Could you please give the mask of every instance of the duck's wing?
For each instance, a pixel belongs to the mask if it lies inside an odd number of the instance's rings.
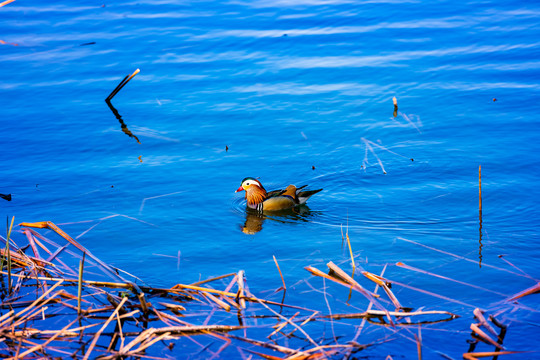
[[[324,189],[318,189],[316,190],[308,190],[300,192],[297,193],[297,199],[299,203],[299,204],[303,204],[313,195],[323,190]],[[298,189],[300,189],[306,187],[304,186],[302,187]]]
[[[282,189],[278,190],[274,190],[267,193],[267,199],[278,196],[282,195],[282,194],[287,191],[285,189]]]

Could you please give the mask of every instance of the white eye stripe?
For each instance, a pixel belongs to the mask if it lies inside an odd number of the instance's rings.
[[[247,180],[242,184],[243,188],[244,186],[246,187],[251,185],[255,185],[258,186],[257,182],[252,180]]]

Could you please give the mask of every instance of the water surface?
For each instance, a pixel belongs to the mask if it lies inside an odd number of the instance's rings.
[[[385,275],[390,279],[460,301],[456,303],[395,285],[395,293],[407,307],[452,311],[462,317],[453,321],[421,328],[425,358],[438,358],[438,351],[457,359],[467,350],[474,307],[481,307],[511,326],[504,343],[508,350],[534,350],[540,322],[536,294],[520,300],[529,310],[502,301],[506,297],[397,267],[396,261],[510,296],[536,283],[516,273],[538,277],[539,237],[538,182],[539,174],[540,6],[508,1],[472,1],[465,3],[442,1],[207,1],[187,2],[142,0],[99,3],[18,1],[0,8],[0,41],[1,172],[0,193],[13,195],[11,203],[0,199],[1,212],[22,221],[54,221],[104,261],[137,275],[147,283],[167,287],[244,269],[252,292],[263,296],[281,285],[272,256],[278,259],[289,287],[287,302],[328,313],[328,309],[320,292],[324,285],[332,312],[348,312],[347,291],[311,277],[303,268],[309,264],[325,271],[328,260],[352,271],[347,247],[342,246],[342,232],[348,232],[358,268]],[[325,189],[309,200],[309,214],[258,220],[254,231],[242,231],[248,221],[241,195],[233,193],[246,176],[258,177],[268,190],[293,184]],[[371,358],[416,358],[416,345],[410,332],[392,332],[372,324],[360,343],[388,340],[357,354]],[[111,100],[123,124],[103,101],[122,79],[139,67],[142,71]],[[480,220],[478,208],[478,167],[482,166],[483,213]],[[358,295],[349,303],[359,311],[366,309],[365,299]],[[336,335],[352,339],[351,327],[342,327]],[[357,273],[357,279],[371,290],[374,285]],[[314,339],[332,339],[315,329]],[[392,99],[395,95],[399,105],[395,117]],[[499,255],[520,268],[509,266]],[[237,351],[223,356],[239,357]]]

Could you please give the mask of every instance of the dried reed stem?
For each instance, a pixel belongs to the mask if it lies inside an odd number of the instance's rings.
[[[16,1],[14,0],[8,0],[4,1],[0,3],[0,7],[2,7],[10,3]]]
[[[109,102],[132,78],[140,72],[140,69],[136,69],[131,75],[127,75],[117,86],[110,94],[105,100]]]
[[[347,230],[346,237],[349,250],[351,259],[352,267],[353,268],[352,273],[354,274],[356,269],[353,252],[352,249],[350,239],[348,233],[348,228]]]
[[[227,274],[215,277],[205,280],[197,282],[190,284],[192,286],[197,286],[210,282],[218,280],[232,276],[236,275],[236,273],[230,273],[228,274]]]
[[[380,309],[387,312],[373,296],[370,292],[365,289],[357,282],[340,268],[332,262],[330,262],[326,265],[339,276],[352,286],[352,288],[356,290],[365,296],[369,300],[375,304]],[[392,319],[388,316],[389,321],[392,323]]]
[[[483,331],[479,328],[477,324],[470,324],[470,329],[478,335],[483,341],[496,347],[503,350],[505,349],[504,346],[503,346],[492,339]]]
[[[82,288],[82,284],[84,265],[85,253],[83,253],[83,257],[80,262],[79,267],[78,290],[78,294],[77,298],[78,302],[77,311],[80,316],[81,312],[81,302]]]
[[[109,317],[107,321],[105,323],[95,335],[83,359],[83,360],[87,360],[89,357],[96,343],[100,336],[103,331],[117,314],[127,300],[129,298],[125,297],[124,297],[120,303]]]
[[[362,274],[369,279],[374,282],[379,286],[382,287],[396,308],[397,309],[401,309],[402,307],[397,298],[390,289],[388,285],[386,284],[385,279],[377,275],[370,273],[366,271],[362,271]]]
[[[289,322],[282,322],[282,323],[278,325],[274,331],[269,335],[268,334],[267,338],[273,337],[272,336],[283,329],[288,323]],[[287,320],[291,321],[301,312],[296,312],[292,317]]]
[[[38,350],[42,349],[51,342],[53,341],[59,336],[63,335],[67,328],[68,328],[77,321],[80,319],[76,318],[63,328],[59,331],[58,331],[49,339],[44,343],[39,345],[37,345],[22,353],[15,357],[16,359],[19,358],[23,358],[27,355]]]
[[[246,307],[244,296],[244,290],[245,292],[244,283],[244,271],[240,270],[237,275],[238,292],[236,296],[237,300],[239,304],[242,309],[245,309]]]
[[[275,256],[273,254],[273,258],[279,273],[283,284],[283,290],[286,291],[286,285],[280,268],[277,260]]]
[[[479,167],[479,211],[482,212],[482,195],[481,172],[481,164]]]
[[[230,311],[230,305],[229,305],[223,301],[217,298],[211,294],[209,293],[205,293],[204,295],[226,311]]]
[[[513,301],[518,299],[524,296],[540,292],[540,283],[537,283],[537,284],[520,292],[517,294],[516,294],[507,300],[508,301]]]
[[[483,326],[489,330],[494,336],[498,337],[498,335],[496,331],[494,329],[487,321],[484,316],[482,311],[478,308],[475,308],[477,309],[474,309],[473,313],[480,323]]]
[[[520,353],[524,353],[526,352],[516,351],[502,351],[498,352],[484,352],[468,353],[464,353],[462,358],[467,359],[474,360],[478,358],[490,357],[494,356],[503,355],[516,354]]]
[[[278,316],[280,318],[299,330],[315,347],[319,346],[302,328],[282,315],[278,313],[269,307],[263,302],[259,300],[258,302],[274,314]],[[323,356],[328,357],[326,353],[322,349],[320,350]]]

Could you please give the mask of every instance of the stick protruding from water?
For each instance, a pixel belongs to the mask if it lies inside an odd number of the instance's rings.
[[[481,179],[481,164],[479,167],[479,211],[482,212],[482,191],[481,186],[482,188]]]
[[[131,75],[127,75],[118,85],[110,94],[106,99],[105,101],[108,102],[110,102],[115,95],[129,82],[132,78],[140,72],[140,69],[136,69]]]

